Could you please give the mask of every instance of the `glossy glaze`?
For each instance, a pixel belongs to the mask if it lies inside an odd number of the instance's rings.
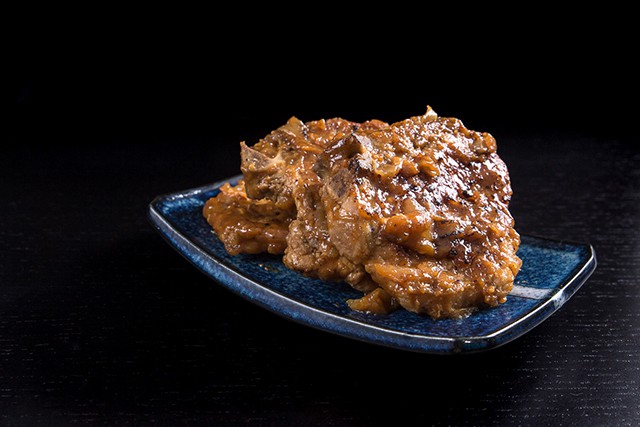
[[[383,315],[399,307],[438,318],[466,316],[479,308],[504,303],[522,263],[516,255],[520,239],[508,209],[511,191],[507,167],[497,154],[497,144],[492,135],[469,130],[456,118],[440,118],[429,108],[425,114],[389,125],[376,120],[358,124],[338,118],[305,123],[293,118],[251,147],[241,142],[242,171],[244,178],[237,187],[223,186],[220,195],[207,201],[202,213],[232,254],[268,252],[274,254],[283,253],[285,265],[310,277],[345,282],[366,294],[350,301],[349,306],[356,310]]]

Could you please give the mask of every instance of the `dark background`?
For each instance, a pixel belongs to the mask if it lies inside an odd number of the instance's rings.
[[[103,27],[87,38],[91,22],[63,37],[21,29],[12,32],[12,48],[4,54],[10,75],[4,82],[0,198],[0,419],[10,425],[147,424],[368,425],[405,419],[435,425],[636,425],[640,414],[640,152],[637,141],[637,91],[627,25],[604,30],[597,19],[568,28],[544,20],[524,29],[532,37],[514,37],[513,27],[485,35],[480,21],[457,41],[449,41],[447,33],[422,31],[382,44],[386,32],[363,29],[355,39],[300,39],[300,27],[268,32],[280,26],[265,18],[266,24],[245,42],[232,36],[246,28],[217,32],[165,23],[136,38],[122,37],[118,25]],[[431,356],[378,347],[302,327],[256,307],[216,285],[173,251],[149,225],[146,206],[155,196],[210,183],[239,172],[239,141],[253,143],[294,115],[305,121],[338,116],[355,121],[376,118],[391,122],[423,113],[429,104],[441,115],[459,117],[471,129],[491,132],[510,171],[514,192],[511,208],[519,233],[592,243],[598,256],[599,267],[576,295],[544,323],[516,341],[486,353],[462,356]]]

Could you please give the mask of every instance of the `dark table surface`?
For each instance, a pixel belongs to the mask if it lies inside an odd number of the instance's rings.
[[[315,104],[293,88],[286,91],[287,100],[260,104],[260,100],[275,99],[266,79],[252,82],[251,92],[224,96],[205,77],[182,74],[179,88],[122,77],[106,84],[75,76],[56,82],[34,76],[18,81],[11,93],[10,129],[0,159],[0,421],[11,425],[144,424],[368,425],[405,419],[433,425],[638,425],[640,414],[640,151],[632,130],[632,113],[619,111],[608,95],[616,81],[594,93],[585,94],[574,84],[568,92],[546,91],[543,83],[514,94],[506,87],[495,100],[495,85],[465,99],[466,86],[449,98],[447,89],[424,90],[409,98],[365,96],[351,101],[314,91]],[[147,220],[147,206],[155,196],[207,184],[239,172],[239,141],[253,142],[294,115],[304,120],[335,116],[358,120],[374,117],[392,122],[423,112],[427,102],[441,115],[461,117],[469,128],[491,132],[498,140],[498,151],[509,167],[514,191],[511,207],[519,233],[590,243],[596,251],[599,266],[585,284],[558,312],[527,334],[497,349],[477,354],[450,356],[426,355],[371,345],[301,326],[247,302],[206,277],[168,246]]]

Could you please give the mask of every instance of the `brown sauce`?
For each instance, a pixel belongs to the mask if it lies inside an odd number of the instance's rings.
[[[497,154],[496,140],[489,134],[469,130],[456,118],[440,118],[429,108],[425,115],[390,124],[375,120],[359,124],[338,118],[305,123],[293,118],[251,147],[241,142],[242,171],[244,178],[235,188],[225,184],[218,196],[207,201],[203,213],[230,254],[267,252],[282,255],[285,265],[308,276],[333,281],[344,281],[365,294],[360,299],[347,301],[351,309],[382,314],[400,307],[437,318],[462,317],[481,307],[492,307],[505,302],[522,263],[516,254],[520,241],[507,206],[512,194],[507,167]]]

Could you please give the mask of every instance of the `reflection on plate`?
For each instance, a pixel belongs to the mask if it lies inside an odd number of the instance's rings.
[[[307,278],[283,265],[280,257],[269,255],[229,255],[200,212],[206,200],[217,194],[219,186],[228,181],[233,183],[239,180],[238,176],[215,184],[158,197],[149,204],[149,219],[170,245],[206,274],[223,286],[258,305],[293,321],[336,334],[380,345],[427,353],[447,353],[470,352],[491,349],[517,338],[542,322],[563,305],[578,289],[596,268],[594,248],[587,244],[563,242],[523,235],[518,255],[524,262],[507,302],[495,308],[481,310],[467,318],[437,320],[400,309],[388,315],[372,315],[353,311],[345,304],[347,299],[358,297],[362,294],[346,284]]]

